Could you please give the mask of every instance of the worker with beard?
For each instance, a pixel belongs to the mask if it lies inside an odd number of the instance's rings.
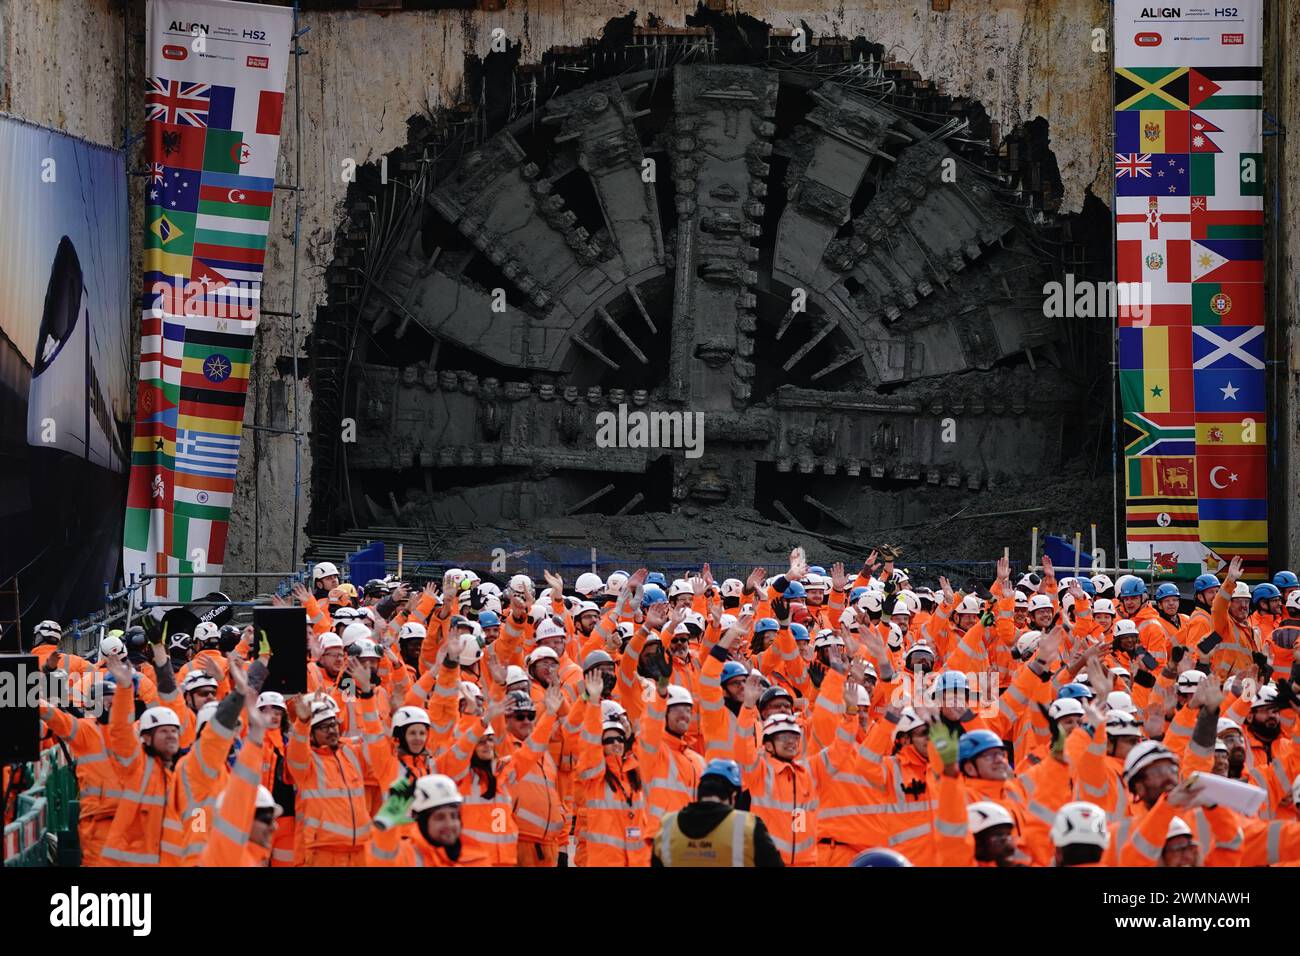
[[[1227,752],[1226,766],[1223,775],[1233,779],[1241,780],[1248,757],[1248,750],[1243,729],[1237,721],[1229,717],[1220,717],[1216,730],[1218,742],[1226,746]]]
[[[388,867],[480,867],[493,865],[485,851],[476,844],[462,841],[462,807],[464,799],[451,778],[442,774],[433,774],[414,781],[404,776],[389,787],[386,800],[374,819],[373,836],[366,849],[366,865]]]
[[[1139,625],[1139,641],[1161,665],[1168,660],[1169,651],[1179,644],[1179,636],[1187,625],[1187,618],[1179,612],[1181,598],[1178,586],[1170,582],[1164,582],[1156,587],[1152,607],[1155,613],[1146,622]]]
[[[662,818],[683,808],[696,788],[705,766],[702,756],[688,745],[688,734],[694,721],[695,702],[689,690],[679,685],[669,684],[661,694],[657,691],[649,703],[640,738],[641,771],[645,784],[647,816],[647,839],[653,840],[657,836]]]
[[[715,759],[705,766],[700,774],[694,801],[665,816],[655,843],[651,866],[656,867],[781,867],[785,865],[762,820],[757,815],[735,808],[742,784],[740,768],[735,761]]]
[[[1241,555],[1233,557],[1223,584],[1214,599],[1211,610],[1213,630],[1199,645],[1202,655],[1210,654],[1211,673],[1221,681],[1232,675],[1252,673],[1255,663],[1255,655],[1262,654],[1263,649],[1249,618],[1251,596],[1249,587],[1239,580],[1243,565]]]
[[[1003,807],[1016,821],[1018,831],[1023,834],[1028,830],[1028,809],[1029,799],[1022,785],[1015,777],[1005,742],[991,730],[975,730],[959,736],[957,750],[957,765],[967,803],[982,801],[994,802]],[[1041,846],[1030,843],[1024,847],[1037,865],[1048,865],[1049,859],[1044,858]],[[938,732],[932,723],[929,735],[933,741],[939,733],[949,736],[955,734],[950,722],[945,718],[941,723],[943,730]]]
[[[1300,822],[1293,820],[1271,820],[1251,819],[1244,822],[1245,842],[1241,866],[1274,866],[1278,865],[1295,866],[1300,864]],[[1291,792],[1292,807],[1300,803],[1300,779],[1296,779]]]
[[[1283,618],[1283,597],[1281,592],[1272,582],[1263,582],[1255,585],[1251,593],[1251,608],[1253,612],[1250,616],[1250,622],[1256,629],[1261,639],[1266,643],[1271,634]]]
[[[462,720],[452,739],[442,735],[436,743],[437,755],[436,772],[445,774],[455,782],[464,800],[461,808],[462,838],[466,843],[479,845],[494,866],[518,866],[518,826],[514,818],[514,797],[509,787],[504,760],[498,758],[495,722],[505,714],[509,702],[504,698],[491,702],[481,715],[474,715]]]
[[[1294,742],[1282,736],[1281,710],[1295,706],[1296,698],[1290,681],[1263,686],[1255,696],[1244,724],[1248,749],[1245,771],[1249,781],[1266,790],[1269,794],[1267,808],[1262,814],[1267,819],[1295,819],[1296,809],[1289,803],[1290,785],[1300,770],[1300,757]]]
[[[1294,661],[1295,648],[1300,636],[1300,589],[1289,592],[1286,598],[1284,616],[1272,632],[1267,642],[1273,681],[1280,680],[1290,674]]]

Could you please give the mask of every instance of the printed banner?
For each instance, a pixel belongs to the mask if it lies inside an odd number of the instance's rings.
[[[1232,6],[1157,6],[1135,0],[1115,0],[1115,282],[1147,282],[1152,305],[1144,315],[1119,315],[1118,372],[1124,424],[1127,554],[1132,565],[1182,579],[1219,570],[1236,554],[1244,558],[1247,577],[1261,578],[1268,574],[1265,352],[1263,289],[1262,0],[1247,0]]]
[[[131,340],[129,285],[130,242],[124,153],[0,115],[0,218],[5,230],[0,246],[0,507],[0,629],[5,633],[0,652],[19,652],[9,627],[22,613],[24,650],[31,646],[32,626],[47,617],[64,623],[103,606],[104,585],[118,580],[130,410]]]
[[[148,9],[148,67],[144,93],[148,180],[144,224],[144,285],[140,364],[124,542],[125,573],[196,574],[208,577],[158,579],[145,592],[152,599],[187,601],[218,588],[235,481],[275,178],[292,24],[292,9],[226,0],[151,0]]]

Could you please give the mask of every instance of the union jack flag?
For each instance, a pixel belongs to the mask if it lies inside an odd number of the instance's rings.
[[[1150,154],[1117,154],[1115,159],[1116,165],[1116,179],[1130,177],[1134,178],[1143,177],[1150,178],[1152,164]]]
[[[156,185],[162,185],[164,177],[164,166],[160,163],[152,163],[150,171],[150,176],[151,184]]]
[[[210,84],[184,82],[151,76],[147,81],[145,98],[147,111],[146,119],[174,125],[201,127],[206,127],[211,93]]]

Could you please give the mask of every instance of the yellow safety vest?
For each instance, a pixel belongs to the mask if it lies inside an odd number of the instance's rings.
[[[678,826],[678,812],[669,813],[663,819],[655,847],[661,863],[666,867],[754,867],[754,838],[756,818],[752,813],[734,810],[711,831],[702,837],[692,838],[685,835]]]

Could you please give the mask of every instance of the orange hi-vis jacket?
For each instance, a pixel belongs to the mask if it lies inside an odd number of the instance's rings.
[[[1264,650],[1263,646],[1250,623],[1238,624],[1229,614],[1230,599],[1226,588],[1221,588],[1215,597],[1212,607],[1211,616],[1215,631],[1223,638],[1223,642],[1215,647],[1211,655],[1211,673],[1221,681],[1234,674],[1252,674],[1254,670],[1253,654]]]
[[[256,810],[256,796],[261,777],[261,764],[264,739],[249,734],[225,782],[219,807],[213,802],[212,822],[205,843],[197,859],[197,865],[207,867],[265,867],[271,862],[271,851],[250,841],[250,833]]]
[[[960,778],[956,776],[941,775],[938,786],[938,796],[933,839],[936,859],[935,865],[947,867],[987,867],[995,864],[975,860],[975,838],[969,831],[967,805]]]
[[[203,663],[210,660],[220,671],[221,675],[217,688],[217,700],[226,695],[230,690],[228,671],[228,662],[219,650],[209,648],[200,651],[175,674],[176,687],[179,689],[185,676],[191,672],[204,670]]]
[[[763,751],[758,751],[747,764],[742,764],[742,780],[750,798],[749,809],[764,822],[777,849],[787,866],[815,866],[817,862],[818,822],[819,803],[816,779],[805,760],[801,758],[790,761],[780,760]]]
[[[1266,650],[1272,669],[1272,676],[1275,681],[1288,680],[1294,660],[1296,644],[1300,644],[1300,621],[1295,617],[1285,617],[1281,623],[1270,632],[1266,642]],[[1283,643],[1291,643],[1290,647],[1282,646]]]
[[[883,718],[871,725],[861,746],[863,776],[873,785],[875,791],[863,794],[868,812],[859,823],[875,830],[877,835],[869,844],[897,850],[917,866],[936,865],[935,844],[932,836],[936,807],[935,790],[937,775],[929,757],[907,744],[894,753],[894,724]]]
[[[112,824],[120,796],[118,776],[110,757],[105,727],[95,719],[87,717],[75,717],[57,708],[47,707],[41,710],[41,717],[53,733],[64,742],[74,760],[79,792],[80,807],[78,829],[82,855],[81,866],[103,866],[100,854]]]
[[[652,840],[657,835],[662,817],[683,807],[694,800],[699,779],[706,765],[702,756],[688,746],[686,740],[667,733],[665,728],[666,704],[656,696],[649,704],[647,716],[641,723],[638,738],[641,755],[641,771],[644,777],[647,812],[647,839]]]
[[[741,708],[739,716],[732,713],[725,705],[721,679],[724,652],[717,648],[717,653],[710,653],[703,663],[700,678],[701,708],[706,760],[716,759],[734,759],[743,767],[753,764],[756,754],[754,742],[756,711],[750,708]]]
[[[1095,804],[1105,810],[1112,826],[1119,820],[1128,816],[1131,799],[1122,778],[1123,761],[1107,754],[1108,741],[1104,722],[1099,722],[1083,751],[1072,754],[1076,785],[1075,798]],[[1076,733],[1072,733],[1066,749],[1076,740]]]
[[[386,736],[381,730],[375,708],[376,697],[360,700],[363,735],[360,740],[341,737],[338,749],[311,746],[309,725],[295,716],[286,755],[287,770],[298,788],[296,801],[297,821],[303,851],[309,853],[315,849],[361,853],[370,835],[370,815],[365,792],[365,768],[372,765],[380,785],[385,792],[399,771]]]
[[[285,760],[286,747],[282,729],[267,729],[261,749],[261,783],[279,799],[286,788],[292,789]],[[290,797],[288,806],[282,806],[283,813],[276,821],[276,831],[271,852],[271,863],[273,867],[294,865],[294,847],[296,824],[296,807]]]
[[[303,605],[307,621],[310,625],[314,634],[319,635],[330,632],[334,624],[328,608],[328,602],[322,602],[313,595],[304,600]]]
[[[1179,643],[1186,647],[1192,648],[1211,632],[1216,629],[1209,609],[1198,602],[1190,614],[1184,616],[1184,622],[1183,627],[1178,636]]]
[[[967,803],[990,801],[1000,804],[1016,821],[1017,830],[1021,835],[1021,844],[1035,864],[1044,866],[1050,863],[1051,855],[1044,859],[1042,842],[1037,839],[1031,839],[1032,819],[1028,809],[1029,798],[1021,781],[1014,777],[1009,780],[988,780],[964,776],[959,778]]]
[[[1225,806],[1177,810],[1168,804],[1167,794],[1161,796],[1149,810],[1141,803],[1133,804],[1133,814],[1112,828],[1112,838],[1106,861],[1111,865],[1140,867],[1159,866],[1171,820],[1175,815],[1181,817],[1197,836],[1204,866],[1232,867],[1241,865],[1244,842],[1244,834],[1237,814]]]
[[[228,771],[226,761],[234,734],[233,730],[222,725],[214,718],[205,723],[193,748],[178,759],[171,780],[171,787],[175,792],[170,800],[179,810],[179,816],[183,825],[180,841],[182,850],[178,864],[184,866],[196,866],[205,845],[214,813],[216,795],[225,787]]]
[[[994,605],[995,623],[991,632],[979,620],[965,632],[959,635],[953,630],[953,641],[944,657],[943,669],[977,673],[991,670],[989,647],[1014,641],[1014,599],[1010,597],[997,599]]]
[[[462,840],[467,844],[478,844],[494,866],[512,866],[516,865],[519,831],[512,810],[513,799],[503,765],[494,769],[495,793],[490,799],[486,795],[487,784],[471,763],[475,748],[489,728],[479,717],[471,717],[463,721],[451,746],[443,751],[437,759],[437,770],[453,779],[465,800],[462,806]]]
[[[1250,615],[1248,619],[1250,623],[1256,630],[1263,642],[1267,643],[1271,637],[1272,633],[1284,618],[1266,611],[1261,608]]]
[[[576,781],[584,813],[578,839],[585,847],[585,865],[595,867],[648,867],[651,861],[645,789],[635,787],[629,775],[632,770],[640,772],[639,747],[633,743],[620,759],[603,753],[601,708],[599,704],[583,700],[574,705],[575,716],[581,720]]]
[[[1178,629],[1170,629],[1156,608],[1149,602],[1143,604],[1131,619],[1138,629],[1139,641],[1156,659],[1161,667],[1167,662],[1171,643]]]
[[[1300,861],[1300,822],[1283,820],[1266,821],[1253,818],[1243,821],[1244,845],[1241,865],[1252,867],[1259,866],[1294,865]]]
[[[117,774],[120,794],[113,821],[101,852],[105,866],[136,865],[140,866],[177,865],[183,854],[183,831],[179,808],[173,800],[176,793],[170,782],[174,772],[160,758],[147,753],[137,734],[134,722],[134,688],[118,687],[113,696],[107,735],[111,760]]]
[[[1075,799],[1077,787],[1077,774],[1067,758],[1061,761],[1049,753],[1041,761],[1018,775],[1018,779],[1027,797],[1023,843],[1033,859],[1045,865],[1054,857],[1054,847],[1051,841],[1050,832],[1057,813],[1061,807]],[[1073,731],[1071,736],[1077,736],[1085,746],[1089,736],[1082,728]]]
[[[39,644],[29,652],[37,658],[37,668],[43,668],[49,657],[56,651],[60,652],[59,668],[67,673],[70,683],[80,675],[89,674],[95,669],[93,664],[81,656],[62,651],[56,644]]]
[[[548,748],[548,743],[555,729],[555,715],[539,711],[533,735],[521,742],[498,730],[498,758],[509,758],[504,765],[504,777],[513,799],[513,811],[520,843],[559,845],[566,839],[567,816],[558,787],[558,770]]]
[[[453,860],[446,848],[429,844],[416,830],[415,823],[397,828],[385,830],[375,829],[373,837],[367,845],[365,865],[373,867],[486,867],[494,865],[488,854],[479,846],[462,838],[458,856]]]
[[[1296,819],[1296,808],[1290,804],[1292,783],[1300,769],[1300,751],[1294,739],[1287,739],[1281,735],[1271,742],[1262,741],[1244,723],[1249,710],[1249,702],[1239,698],[1226,713],[1242,725],[1246,746],[1246,760],[1242,773],[1245,779],[1268,792],[1268,798],[1258,814],[1264,819]]]

